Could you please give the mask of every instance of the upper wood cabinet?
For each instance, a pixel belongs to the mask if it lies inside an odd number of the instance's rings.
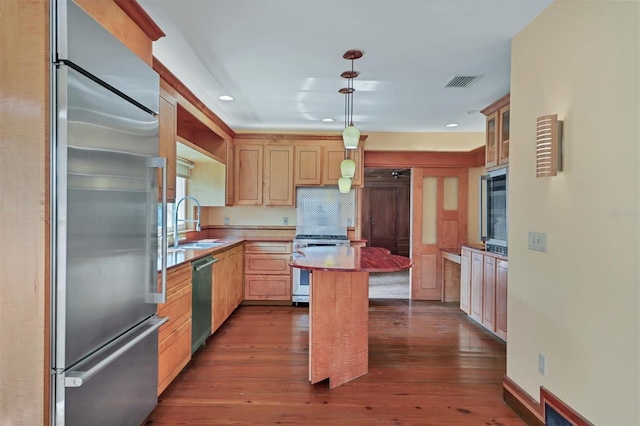
[[[362,146],[354,150],[345,150],[341,141],[337,146],[336,144],[326,145],[324,155],[324,166],[322,182],[323,185],[338,185],[338,180],[341,176],[341,171],[340,164],[345,158],[345,151],[350,159],[354,160],[356,164],[355,176],[352,179],[352,187],[358,187],[362,186],[363,178],[362,155],[363,150]]]
[[[507,164],[509,159],[510,116],[510,105],[506,105],[499,110],[499,119],[500,127],[498,133],[498,154],[499,152],[498,161],[499,165]]]
[[[319,185],[322,183],[322,146],[318,145],[305,145],[299,144],[295,146],[295,170],[294,185],[306,186]]]
[[[295,186],[307,186],[336,185],[341,175],[340,163],[346,157],[341,135],[324,136],[285,134],[239,134],[234,138],[233,165],[233,179],[228,179],[227,190],[235,195],[233,200],[227,200],[227,205],[295,206]],[[356,162],[355,176],[352,180],[352,187],[362,187],[364,179],[363,158],[364,149],[361,145],[357,150],[347,150],[348,157]],[[361,143],[367,138],[363,136]]]
[[[501,98],[481,111],[486,117],[486,144],[485,148],[486,152],[485,163],[485,167],[489,169],[503,166],[508,164],[509,154],[510,103],[510,94]]]
[[[236,145],[234,155],[234,190],[235,194],[234,201],[234,205],[262,205],[263,201],[263,178],[264,146],[256,144],[247,145],[243,144],[241,145]]]
[[[266,145],[264,154],[265,158],[264,171],[264,206],[294,206],[294,147],[282,145]]]
[[[177,122],[175,90],[162,79],[160,81],[159,125],[159,156],[167,159],[167,202],[175,202],[176,172],[176,142]],[[162,194],[162,189],[161,170],[158,175],[159,189],[158,199],[161,200]]]

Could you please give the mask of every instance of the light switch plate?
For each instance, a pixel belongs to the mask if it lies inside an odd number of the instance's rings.
[[[528,249],[534,251],[547,252],[547,233],[530,231],[528,233]]]
[[[288,225],[289,222],[289,218],[285,216],[284,218],[283,216],[283,225]]]
[[[224,225],[229,225],[229,217],[224,217]]]

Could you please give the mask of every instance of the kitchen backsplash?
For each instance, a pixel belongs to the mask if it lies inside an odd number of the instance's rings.
[[[319,226],[324,227],[349,227],[354,225],[356,210],[356,205],[355,190],[352,189],[349,193],[343,194],[336,188],[310,187],[299,187],[296,191],[296,220],[298,228]]]

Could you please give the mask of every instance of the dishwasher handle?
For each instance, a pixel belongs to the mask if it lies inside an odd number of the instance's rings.
[[[219,260],[211,256],[208,256],[209,260],[206,260],[208,258],[202,259],[207,261],[203,262],[205,263],[198,263],[194,262],[193,267],[196,272],[197,272],[213,264],[218,262]]]

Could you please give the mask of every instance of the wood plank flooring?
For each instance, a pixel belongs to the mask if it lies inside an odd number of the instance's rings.
[[[308,379],[308,309],[304,307],[240,306],[225,323],[194,356],[185,369],[159,398],[159,405],[146,421],[147,425],[220,425],[229,424],[252,425],[281,424],[302,425],[313,424],[354,425],[467,425],[508,426],[525,424],[502,400],[502,383],[506,362],[505,344],[471,320],[453,303],[426,302],[378,299],[369,301],[369,374],[329,391],[326,381],[311,386]]]

